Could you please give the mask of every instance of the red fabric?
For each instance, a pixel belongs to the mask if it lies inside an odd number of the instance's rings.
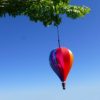
[[[71,68],[73,61],[73,56],[70,50],[66,48],[57,48],[56,51],[56,59],[58,63],[58,68],[59,68],[62,79],[62,81],[65,81]]]

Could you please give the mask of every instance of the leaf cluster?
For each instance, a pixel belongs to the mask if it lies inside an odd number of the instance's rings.
[[[40,21],[41,22],[46,26],[53,24],[55,25],[59,25],[61,23],[62,17],[61,19],[60,15],[66,14],[66,16],[71,18],[74,19],[82,17],[90,12],[90,8],[84,6],[70,5],[70,0],[0,0],[0,17],[7,16],[5,15],[9,14],[7,15],[15,17],[19,15],[24,15],[29,17],[32,21],[36,22]]]

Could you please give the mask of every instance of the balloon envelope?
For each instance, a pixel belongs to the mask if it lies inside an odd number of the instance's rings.
[[[72,66],[73,60],[73,55],[71,51],[69,49],[65,48],[58,48],[56,49],[51,51],[49,59],[51,67],[53,70],[57,75],[60,79],[62,81],[63,89],[65,89],[65,83],[63,82],[65,82],[70,70]]]

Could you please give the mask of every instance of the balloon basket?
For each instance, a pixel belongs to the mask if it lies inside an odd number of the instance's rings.
[[[62,82],[62,87],[64,91],[66,89],[65,86],[66,85],[65,82]]]

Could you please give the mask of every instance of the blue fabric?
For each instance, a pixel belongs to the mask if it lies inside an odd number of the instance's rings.
[[[56,49],[54,50],[52,50],[50,54],[49,59],[50,65],[53,70],[57,75],[60,79],[62,81],[63,81],[61,75],[58,64],[56,57]]]

